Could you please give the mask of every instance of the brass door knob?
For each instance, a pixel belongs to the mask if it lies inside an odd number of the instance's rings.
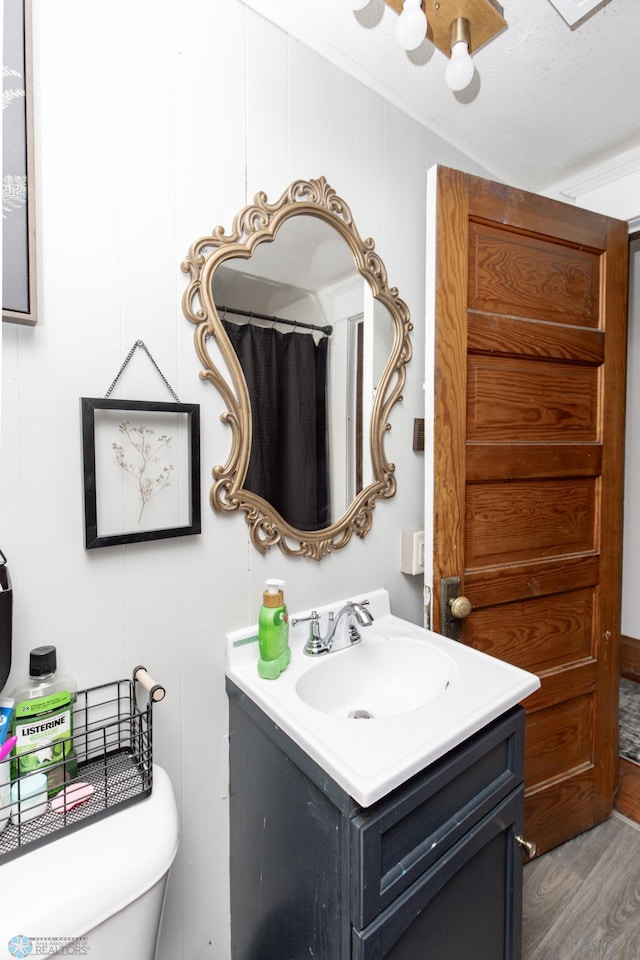
[[[468,598],[461,595],[450,600],[450,608],[452,616],[456,619],[464,619],[469,616],[472,610],[472,605]]]
[[[536,856],[537,852],[537,844],[533,841],[528,841],[521,836],[516,836],[515,840],[517,845],[521,847],[526,854],[528,858],[532,858]]]

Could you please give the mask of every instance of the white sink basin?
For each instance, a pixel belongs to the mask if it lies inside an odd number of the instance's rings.
[[[418,709],[440,698],[457,675],[456,663],[450,656],[434,646],[412,637],[371,635],[362,628],[363,641],[350,648],[322,656],[311,669],[307,670],[296,683],[296,693],[308,705],[321,712],[349,719],[377,719],[404,714]]]
[[[368,807],[534,692],[541,685],[537,676],[391,615],[388,593],[382,589],[366,595],[375,622],[360,629],[362,641],[350,648],[311,658],[302,653],[310,625],[302,622],[290,630],[291,664],[277,680],[262,680],[257,673],[258,647],[256,626],[227,635],[227,676],[360,805]],[[318,607],[323,635],[326,631],[329,610],[340,611],[346,600]],[[357,716],[359,710],[371,715],[370,719]],[[295,618],[309,614],[305,610]]]

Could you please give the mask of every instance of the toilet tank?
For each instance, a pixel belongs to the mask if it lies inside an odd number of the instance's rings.
[[[87,936],[86,955],[92,958],[91,931],[106,923],[113,932],[112,957],[118,957],[123,945],[118,943],[118,917],[131,912],[139,901],[166,877],[177,850],[179,835],[178,815],[171,783],[165,769],[153,764],[153,789],[149,796],[130,806],[0,865],[0,956],[11,939],[18,936],[51,941],[58,950],[65,944]],[[148,930],[154,945],[158,930]]]

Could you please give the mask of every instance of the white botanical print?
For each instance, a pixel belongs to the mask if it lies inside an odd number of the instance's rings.
[[[164,434],[156,437],[154,429],[142,426],[132,426],[130,421],[125,421],[118,426],[124,443],[112,443],[116,461],[136,482],[138,495],[141,505],[137,524],[141,523],[145,507],[151,498],[170,485],[171,474],[174,469],[173,463],[162,465],[160,452],[170,447],[171,437]],[[152,470],[153,465],[157,465],[157,470],[154,476]]]

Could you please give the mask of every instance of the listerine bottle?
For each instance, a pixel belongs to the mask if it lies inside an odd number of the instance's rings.
[[[64,787],[64,783],[77,775],[77,758],[73,745],[73,706],[76,700],[77,688],[76,681],[71,677],[57,673],[57,655],[55,646],[47,645],[30,650],[29,682],[13,691],[14,711],[13,731],[18,738],[14,751],[15,763],[14,776],[22,776],[36,772],[46,773],[49,796]]]
[[[258,634],[260,658],[258,662],[258,674],[265,679],[276,679],[286,668],[290,661],[291,656],[288,639],[288,615],[282,588],[285,584],[284,580],[270,579],[265,582],[267,588],[263,595],[263,603],[259,615]]]

